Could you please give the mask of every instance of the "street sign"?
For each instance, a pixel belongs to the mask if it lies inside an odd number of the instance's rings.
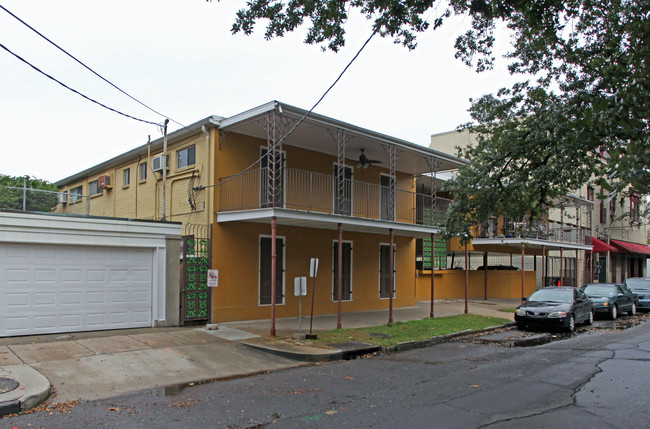
[[[307,292],[307,278],[305,277],[295,277],[294,280],[294,295],[297,296],[306,296]]]
[[[319,263],[319,259],[317,258],[311,258],[310,265],[310,277],[317,277],[318,267]]]

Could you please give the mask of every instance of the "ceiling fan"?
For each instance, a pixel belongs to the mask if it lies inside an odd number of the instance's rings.
[[[361,153],[359,157],[359,161],[356,166],[358,168],[368,168],[370,165],[375,164],[381,164],[381,161],[377,160],[372,160],[368,159],[364,152],[365,149],[361,149]]]

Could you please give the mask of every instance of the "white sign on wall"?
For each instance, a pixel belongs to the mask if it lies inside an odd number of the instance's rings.
[[[207,286],[210,287],[218,287],[218,279],[219,281],[218,269],[209,269],[207,272]]]

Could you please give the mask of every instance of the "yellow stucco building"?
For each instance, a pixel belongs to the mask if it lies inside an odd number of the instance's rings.
[[[313,293],[315,314],[385,309],[389,318],[393,307],[414,306],[418,298],[416,272],[416,241],[441,232],[437,224],[449,201],[439,197],[438,173],[455,169],[463,162],[456,157],[405,141],[274,101],[228,118],[211,116],[168,135],[166,164],[161,138],[56,183],[65,194],[57,210],[61,213],[176,221],[183,222],[185,236],[183,294],[181,316],[189,314],[184,320],[226,321],[269,318],[281,317],[298,315],[298,297],[294,295],[294,278],[308,276],[311,258],[319,258],[316,280],[310,279],[305,303],[311,301]],[[216,287],[205,288],[204,277],[208,268],[212,270]],[[425,192],[417,190],[418,183],[429,183]]]

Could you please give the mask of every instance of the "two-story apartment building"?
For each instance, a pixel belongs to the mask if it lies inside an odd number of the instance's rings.
[[[495,267],[513,267],[536,272],[536,287],[561,283],[567,285],[580,285],[590,282],[622,282],[626,277],[643,276],[645,261],[650,255],[650,249],[647,245],[647,222],[639,215],[644,211],[639,207],[642,202],[638,196],[621,197],[606,195],[602,188],[586,185],[566,197],[562,208],[551,208],[544,219],[536,220],[533,226],[516,219],[508,220],[498,216],[487,220],[477,228],[476,237],[469,249],[475,252],[473,267],[488,265]],[[463,148],[475,142],[474,135],[467,129],[431,135],[431,147],[441,152],[455,154],[457,146]],[[492,278],[507,275],[496,271],[488,273]],[[481,274],[475,273],[477,278],[488,275],[487,271]],[[462,251],[452,245],[450,251]],[[495,261],[488,264],[488,255]]]
[[[413,306],[416,301],[416,239],[428,238],[440,231],[433,219],[446,208],[448,202],[436,195],[435,179],[425,194],[416,189],[419,176],[426,175],[430,183],[440,171],[456,169],[463,161],[447,154],[356,126],[274,101],[228,118],[211,116],[168,135],[168,164],[162,154],[161,138],[56,183],[68,197],[58,209],[62,212],[109,216],[182,221],[185,227],[184,272],[182,317],[187,321],[209,319],[213,322],[270,318],[273,334],[275,317],[298,316],[298,298],[293,292],[294,277],[308,276],[311,258],[319,258],[319,269],[305,299],[314,299],[314,314],[322,314],[387,308],[390,320],[393,307]],[[207,289],[205,281],[207,267],[218,271],[218,286]]]

